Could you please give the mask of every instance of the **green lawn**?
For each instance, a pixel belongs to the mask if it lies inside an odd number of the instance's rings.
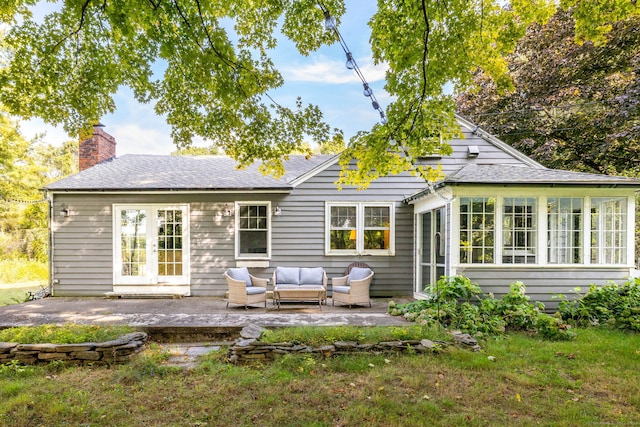
[[[0,425],[15,426],[68,425],[117,426],[226,426],[230,425],[335,426],[365,425],[370,426],[533,426],[640,425],[640,383],[637,376],[640,363],[640,334],[590,329],[578,331],[577,340],[560,342],[547,341],[523,333],[482,341],[483,351],[477,352],[451,347],[438,355],[342,356],[328,359],[305,356],[285,356],[272,363],[250,366],[235,366],[224,362],[224,352],[208,356],[196,369],[185,371],[161,365],[165,356],[157,346],[148,349],[131,364],[119,367],[66,367],[58,363],[45,368],[8,365],[0,368]]]
[[[26,299],[28,291],[36,291],[40,289],[40,286],[35,282],[28,282],[26,283],[8,284],[4,284],[0,283],[0,306],[3,306],[22,302]]]

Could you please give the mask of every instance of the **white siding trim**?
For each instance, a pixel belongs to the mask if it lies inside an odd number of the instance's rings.
[[[314,177],[318,174],[324,171],[338,162],[340,154],[338,154],[323,163],[317,166],[313,169],[293,179],[288,183],[294,187],[294,188]]]

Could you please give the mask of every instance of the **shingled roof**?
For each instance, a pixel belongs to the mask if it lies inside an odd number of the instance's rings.
[[[289,190],[293,188],[292,181],[332,161],[335,155],[315,155],[308,159],[302,155],[292,155],[285,163],[285,174],[277,179],[271,176],[262,174],[258,169],[258,165],[254,164],[244,169],[236,169],[237,163],[234,159],[223,156],[180,156],[158,155],[135,155],[129,154],[99,164],[74,175],[48,185],[44,188],[49,191],[157,191],[204,190],[208,191],[225,190],[247,191],[252,190]]]
[[[544,168],[535,168],[523,166],[505,165],[488,165],[468,164],[445,178],[444,183],[449,185],[464,184],[476,184],[551,185],[600,185],[609,186],[628,185],[640,187],[640,180],[635,178],[586,173]]]
[[[512,185],[567,186],[602,186],[607,187],[628,186],[640,188],[640,179],[625,177],[576,172],[538,167],[507,165],[487,165],[469,164],[450,174],[443,180],[423,190],[405,198],[404,202],[408,203],[421,198],[431,193],[437,188],[449,185],[499,185],[503,186]]]

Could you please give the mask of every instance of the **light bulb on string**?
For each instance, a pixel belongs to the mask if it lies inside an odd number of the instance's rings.
[[[372,90],[367,83],[365,83],[363,84],[364,88],[363,92],[364,96],[369,97],[370,97],[373,95],[373,91]]]
[[[329,30],[335,30],[337,26],[335,18],[329,14],[330,13],[326,10],[325,9],[324,14],[325,19],[324,24],[326,29]]]
[[[352,54],[351,52],[347,52],[346,54],[347,60],[345,66],[346,64],[346,68],[352,70],[356,68],[356,64]]]

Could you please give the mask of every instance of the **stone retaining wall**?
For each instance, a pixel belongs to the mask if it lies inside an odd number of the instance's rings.
[[[350,341],[339,341],[332,344],[314,348],[310,346],[290,343],[267,343],[252,339],[240,339],[229,350],[228,358],[231,363],[237,363],[262,360],[269,361],[280,355],[292,353],[311,353],[328,357],[347,354],[364,353],[381,354],[385,353],[414,351],[420,353],[437,351],[442,343],[436,343],[429,340],[412,340],[392,342],[382,342],[375,344],[361,344]]]
[[[16,360],[24,364],[34,365],[40,363],[45,363],[58,360],[78,364],[95,364],[108,365],[128,362],[134,355],[144,349],[148,340],[148,334],[144,332],[134,332],[111,341],[95,343],[61,344],[25,344],[5,342],[0,342],[0,365]]]
[[[417,340],[408,340],[385,342],[380,342],[376,344],[361,344],[354,341],[339,341],[316,348],[306,345],[283,342],[279,343],[268,343],[259,341],[263,328],[250,325],[242,330],[241,336],[229,349],[227,357],[230,363],[242,363],[260,361],[270,361],[277,357],[285,354],[302,353],[321,355],[327,357],[358,353],[381,354],[402,352],[431,353],[436,352],[448,344],[444,342],[435,342],[427,339]],[[480,351],[477,341],[469,335],[458,332],[452,334],[454,343],[467,347],[475,351]]]

